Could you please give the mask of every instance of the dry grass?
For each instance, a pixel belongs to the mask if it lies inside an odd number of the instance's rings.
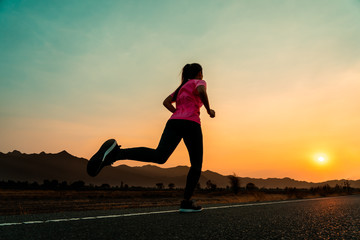
[[[145,207],[168,206],[178,206],[183,196],[183,190],[165,190],[161,191],[157,190],[133,191],[105,190],[73,191],[75,190],[16,190],[0,189],[0,215],[17,215],[56,212],[70,211],[101,210]],[[229,192],[213,192],[198,192],[195,197],[199,204],[230,203],[256,202],[295,199],[298,198],[309,198],[318,197],[318,195],[305,195],[299,196],[283,194],[276,194],[257,192],[235,195]]]
[[[178,204],[183,193],[179,191],[124,191],[92,190],[88,191],[60,190],[0,190],[0,215],[28,214],[54,212],[89,210],[101,210],[127,208],[142,207],[165,206],[174,205]]]

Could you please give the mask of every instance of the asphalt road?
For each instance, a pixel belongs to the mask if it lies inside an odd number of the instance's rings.
[[[57,239],[144,239],[360,239],[360,195],[351,196],[274,202],[206,206],[202,213],[181,214],[174,208],[129,209],[125,210],[107,211],[76,212],[51,214],[14,216],[0,216],[0,240],[25,239],[44,239],[48,240]]]

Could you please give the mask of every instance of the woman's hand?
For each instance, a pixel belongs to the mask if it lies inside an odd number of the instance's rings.
[[[213,118],[215,117],[215,111],[212,109],[211,108],[208,112],[208,113],[212,119]]]
[[[169,96],[163,101],[163,105],[171,112],[173,113],[177,110],[176,109],[172,104],[172,97],[171,95]]]

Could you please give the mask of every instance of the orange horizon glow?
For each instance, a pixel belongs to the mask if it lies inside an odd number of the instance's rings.
[[[285,4],[281,1],[207,1],[205,5],[200,1],[194,1],[191,8],[182,1],[144,1],[140,4],[135,1],[115,1],[105,4],[92,0],[83,1],[66,1],[55,4],[51,1],[37,1],[1,2],[0,72],[0,152],[20,151],[26,153],[56,153],[65,150],[75,156],[89,159],[106,139],[115,138],[123,148],[138,147],[156,148],[166,123],[171,114],[161,104],[180,84],[180,71],[185,64],[195,62],[201,63],[211,107],[217,112],[213,120],[201,109],[204,150],[203,170],[209,170],[226,175],[235,174],[240,177],[267,178],[289,178],[306,181],[319,182],[335,179],[360,179],[360,101],[359,97],[360,81],[360,30],[360,1],[290,1]],[[190,164],[186,148],[182,142],[166,164],[159,166],[164,168]],[[138,167],[147,164],[133,161],[118,162]]]

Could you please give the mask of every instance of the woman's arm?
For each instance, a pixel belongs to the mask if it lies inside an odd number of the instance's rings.
[[[210,116],[212,118],[216,117],[215,116],[215,111],[210,108],[208,97],[207,95],[205,86],[201,85],[197,87],[197,90],[199,94],[201,100],[204,105],[205,109],[206,107],[207,112]]]
[[[176,109],[172,104],[172,97],[171,95],[169,96],[163,101],[163,105],[171,112],[173,113],[177,110]]]

